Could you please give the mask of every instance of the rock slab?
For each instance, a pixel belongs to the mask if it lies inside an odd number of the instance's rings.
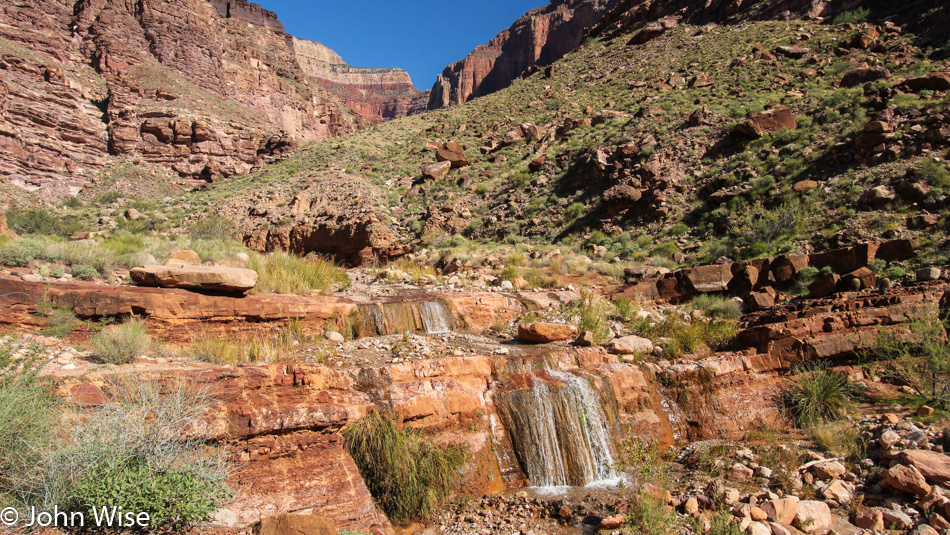
[[[202,266],[178,264],[165,266],[143,266],[132,269],[130,273],[132,279],[138,284],[142,286],[237,293],[249,291],[256,285],[258,278],[257,272],[248,269],[213,266]]]

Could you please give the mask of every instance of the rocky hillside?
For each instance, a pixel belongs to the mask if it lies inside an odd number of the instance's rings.
[[[625,25],[620,15],[594,39],[556,63],[551,73],[537,73],[507,89],[459,106],[405,119],[309,147],[260,174],[226,184],[191,201],[218,210],[249,233],[308,227],[309,214],[288,211],[296,194],[316,182],[322,169],[338,169],[365,176],[377,189],[386,207],[375,219],[393,229],[405,245],[451,246],[464,242],[557,244],[591,252],[613,263],[660,263],[668,267],[830,248],[878,238],[917,237],[933,260],[946,256],[940,214],[945,210],[947,179],[948,75],[946,36],[932,33],[930,22],[946,16],[946,11],[918,1],[895,11],[873,11],[832,19],[689,24],[690,10],[653,23]],[[273,207],[262,217],[253,212],[264,182]]]
[[[577,48],[581,43],[587,29],[598,22],[609,2],[605,0],[552,0],[550,5],[532,10],[527,13],[485,45],[481,45],[460,61],[446,67],[433,86],[428,103],[428,109],[437,109],[459,104],[503,89],[525,73],[550,64]]]
[[[75,9],[52,0],[37,2],[9,2],[0,7],[0,90],[3,94],[3,115],[0,121],[0,175],[8,183],[52,199],[76,194],[85,186],[103,178],[96,174],[116,159],[167,169],[183,179],[210,181],[246,173],[261,166],[263,159],[305,142],[353,132],[362,126],[411,111],[421,93],[413,88],[405,72],[347,69],[341,59],[324,70],[344,74],[321,77],[307,58],[311,46],[288,36],[274,14],[244,1],[177,0],[170,2],[77,2]]]

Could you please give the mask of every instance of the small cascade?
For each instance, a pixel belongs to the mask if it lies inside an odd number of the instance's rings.
[[[536,486],[580,486],[617,477],[614,467],[614,448],[609,420],[605,412],[601,396],[592,386],[587,378],[561,371],[549,371],[522,377],[528,388],[496,392],[496,402],[517,457],[529,481]]]
[[[358,330],[358,336],[381,336],[411,332],[419,332],[427,334],[434,334],[452,332],[455,326],[454,318],[447,305],[440,301],[397,301],[393,302],[363,304],[359,306],[362,318]]]

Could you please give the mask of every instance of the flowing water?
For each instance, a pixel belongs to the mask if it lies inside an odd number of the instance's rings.
[[[451,332],[455,329],[454,317],[448,307],[442,301],[396,301],[383,303],[372,303],[359,306],[362,317],[362,321],[359,327],[359,336],[381,336],[411,332],[418,332],[428,334],[435,334]]]
[[[496,392],[496,399],[515,453],[525,474],[532,485],[540,487],[582,486],[619,477],[614,468],[612,433],[601,397],[586,377],[560,371],[547,371],[526,377],[527,388]]]

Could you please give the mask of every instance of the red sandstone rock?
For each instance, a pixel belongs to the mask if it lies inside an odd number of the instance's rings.
[[[130,271],[131,278],[140,285],[145,286],[168,288],[179,288],[201,290],[229,292],[245,292],[253,288],[257,284],[258,274],[254,270],[217,266],[208,266],[176,264],[163,266],[145,266],[134,268]]]
[[[919,471],[927,481],[936,484],[942,484],[950,481],[950,456],[943,453],[925,450],[906,450],[901,453],[901,461],[906,464],[913,467]]]
[[[463,148],[459,142],[455,141],[450,141],[441,149],[437,151],[436,155],[438,162],[443,162],[447,161],[451,163],[451,168],[456,168],[468,166],[470,162],[467,157]]]
[[[0,237],[6,237],[16,239],[17,235],[12,231],[8,228],[5,213],[0,209]]]
[[[572,51],[581,43],[585,34],[585,29],[599,20],[607,3],[601,0],[553,0],[550,5],[531,10],[485,45],[481,45],[465,58],[445,68],[434,84],[429,98],[428,109],[436,109],[464,103],[473,98],[489,94],[504,88],[528,69],[551,63]]]
[[[891,488],[917,495],[925,495],[931,491],[931,486],[927,484],[923,475],[916,468],[898,464],[889,469],[884,480]]]
[[[442,161],[440,162],[431,164],[425,167],[423,173],[424,177],[436,180],[444,178],[447,176],[452,167],[452,163],[449,161]]]
[[[518,339],[523,342],[532,343],[548,343],[558,341],[573,339],[577,334],[577,329],[574,325],[554,323],[536,322],[527,324],[520,324],[518,330]]]
[[[761,137],[776,132],[782,128],[791,129],[796,129],[798,125],[796,120],[790,109],[784,106],[754,114],[752,117],[743,121],[736,126],[736,132],[745,136],[756,138]]]
[[[284,514],[279,516],[262,519],[259,535],[337,535],[335,522],[329,518],[304,514]]]

